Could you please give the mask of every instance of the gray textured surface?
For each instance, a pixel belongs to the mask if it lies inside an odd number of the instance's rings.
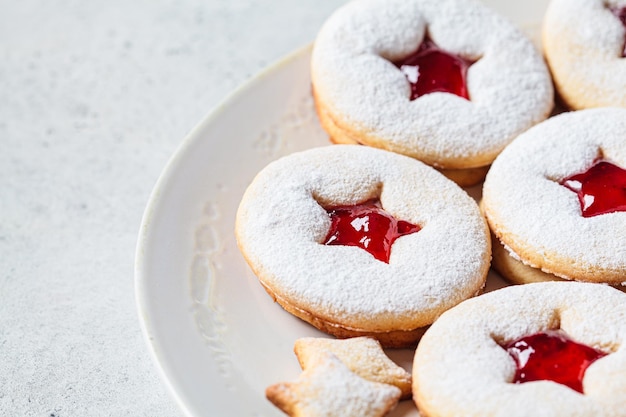
[[[135,306],[133,279],[134,252],[141,216],[151,190],[167,160],[189,130],[238,85],[281,56],[312,40],[321,22],[342,1],[320,0],[186,0],[88,1],[0,0],[0,265],[0,416],[179,416],[183,414],[168,394],[152,363],[140,329]]]

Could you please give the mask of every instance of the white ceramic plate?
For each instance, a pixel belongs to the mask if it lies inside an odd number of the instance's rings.
[[[284,59],[240,89],[203,121],[185,140],[165,169],[153,192],[142,223],[136,259],[136,287],[139,312],[150,349],[169,388],[187,414],[194,417],[225,416],[241,417],[282,416],[264,397],[265,387],[277,382],[294,380],[301,372],[292,350],[294,341],[302,336],[324,336],[316,330],[285,312],[265,293],[239,253],[233,233],[235,212],[243,192],[256,173],[272,160],[295,151],[328,144],[327,137],[318,125],[310,95],[309,48],[305,48]],[[488,3],[520,24],[538,23],[545,8],[545,1],[513,2],[492,0]],[[404,401],[393,411],[393,417],[418,415],[411,401]],[[400,350],[389,353],[399,363],[409,369],[413,352]]]

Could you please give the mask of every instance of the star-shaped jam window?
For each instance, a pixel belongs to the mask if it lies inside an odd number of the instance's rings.
[[[411,93],[410,100],[414,100],[421,96],[431,93],[438,92],[450,93],[469,100],[466,82],[467,71],[473,62],[441,49],[431,40],[427,38],[422,43],[417,51],[403,59],[394,63],[405,75],[411,87]]]
[[[599,215],[621,211],[626,211],[626,170],[605,160],[600,160],[583,173],[576,174],[563,180],[560,184],[577,193],[581,208],[583,217],[591,217]]]
[[[420,227],[411,223],[397,219],[383,209],[379,200],[370,200],[364,203],[351,206],[341,206],[326,208],[331,221],[331,227],[323,244],[334,245],[356,246],[365,250],[381,261],[388,263],[391,251],[391,247],[396,239],[402,236],[418,232]]]
[[[520,383],[543,380],[553,381],[565,385],[578,392],[583,394],[583,378],[587,367],[596,360],[606,356],[605,353],[586,345],[577,342],[568,337],[566,333],[561,330],[548,330],[518,339],[503,346],[515,361],[516,365],[516,372],[513,382]]]

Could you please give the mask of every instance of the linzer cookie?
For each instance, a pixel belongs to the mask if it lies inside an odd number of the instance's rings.
[[[478,2],[463,0],[360,0],[349,3],[336,11],[322,27],[315,42],[312,58],[312,81],[317,111],[322,124],[335,143],[358,143],[388,150],[413,157],[439,169],[462,185],[481,182],[491,162],[514,137],[547,117],[553,106],[553,89],[549,73],[541,56],[530,41],[515,27]]]
[[[552,0],[545,15],[543,27],[543,44],[547,60],[558,91],[565,104],[574,109],[582,109],[596,107],[615,106],[626,107],[626,0]]]
[[[455,184],[430,167],[409,157],[373,148],[354,145],[332,145],[290,155],[270,164],[258,174],[243,196],[236,218],[236,236],[240,250],[266,290],[284,309],[328,333],[339,337],[372,336],[386,346],[405,346],[414,343],[428,326],[444,311],[479,292],[484,285],[490,262],[490,241],[486,224],[474,200]]]
[[[626,408],[626,349],[626,294],[604,285],[572,282],[548,282],[507,287],[466,301],[443,314],[426,332],[417,348],[413,366],[413,396],[422,416],[434,417],[535,416],[571,417],[624,416]]]
[[[507,259],[502,250],[494,250],[494,267],[507,278],[515,282],[542,280],[552,274],[563,279],[623,285],[626,280],[626,109],[608,108],[566,113],[552,118],[522,134],[496,159],[484,183],[482,207],[493,233],[509,255]],[[522,268],[509,268],[516,260],[540,271],[531,280],[525,276]]]

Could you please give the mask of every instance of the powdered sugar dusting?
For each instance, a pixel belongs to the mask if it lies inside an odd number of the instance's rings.
[[[489,240],[485,224],[475,202],[464,191],[430,167],[410,158],[377,149],[353,145],[333,145],[290,155],[267,166],[255,179],[244,195],[238,211],[236,231],[240,247],[260,279],[280,297],[290,299],[296,308],[313,312],[324,319],[342,326],[371,331],[410,330],[429,324],[444,310],[475,294],[483,286],[489,263]],[[395,217],[422,226],[419,232],[399,238],[393,245],[389,264],[378,261],[360,248],[344,246],[326,246],[321,243],[328,232],[330,221],[323,205],[350,205],[380,197],[383,208]]]
[[[561,114],[535,127],[519,137],[497,158],[487,176],[483,191],[483,204],[491,226],[498,237],[527,263],[558,275],[583,280],[594,274],[606,274],[616,284],[622,281],[626,268],[626,212],[619,212],[586,218],[582,217],[577,194],[558,184],[563,179],[586,170],[599,158],[604,158],[622,167],[626,167],[626,109],[598,109]],[[543,258],[541,265],[530,261],[528,253],[534,253]],[[577,276],[564,272],[570,270],[577,271]]]
[[[623,377],[626,367],[626,294],[604,285],[567,282],[549,282],[508,287],[467,301],[442,315],[424,335],[417,349],[413,368],[414,394],[419,406],[431,415],[446,416],[461,415],[470,417],[492,415],[523,416],[534,415],[567,416],[619,416],[626,408],[626,382]],[[584,375],[584,396],[562,385],[546,381],[512,385],[515,368],[513,360],[500,345],[544,330],[560,328],[576,341],[611,354],[591,364]]]
[[[548,7],[544,21],[544,37],[546,54],[557,85],[568,103],[576,108],[608,106],[626,106],[626,60],[622,56],[626,39],[626,30],[617,17],[610,11],[611,7],[619,8],[626,7],[626,0],[553,0]]]
[[[339,126],[351,130],[362,142],[418,158],[432,165],[448,168],[465,168],[488,165],[503,148],[518,134],[546,118],[553,105],[552,83],[543,60],[530,41],[516,28],[474,0],[362,0],[350,3],[337,11],[322,28],[315,43],[312,59],[312,78],[317,97]],[[426,32],[441,48],[477,62],[469,68],[467,81],[471,102],[447,93],[433,93],[409,102],[410,87],[403,73],[390,62],[406,56],[415,51],[423,40]]]

